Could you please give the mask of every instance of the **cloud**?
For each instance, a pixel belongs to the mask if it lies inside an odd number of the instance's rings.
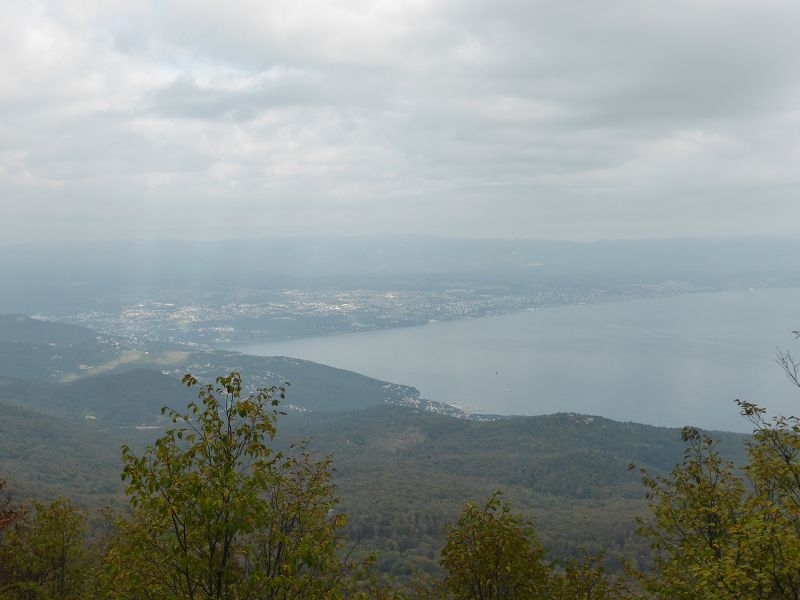
[[[793,25],[800,20],[800,5],[784,0],[613,1],[417,0],[406,2],[343,0],[253,2],[243,0],[226,3],[168,2],[12,2],[0,27],[0,213],[18,223],[6,240],[46,237],[250,237],[279,224],[283,230],[310,233],[332,228],[342,233],[409,232],[449,235],[588,238],[797,232],[800,137],[800,75],[795,64],[800,47]]]

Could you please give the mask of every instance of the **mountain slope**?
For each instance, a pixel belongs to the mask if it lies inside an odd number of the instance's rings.
[[[632,462],[657,474],[667,472],[682,459],[683,445],[679,430],[612,421],[604,418],[570,414],[512,418],[481,422],[453,418],[403,407],[383,406],[346,414],[293,416],[283,421],[279,430],[284,439],[311,437],[313,450],[333,454],[343,511],[348,512],[351,534],[365,546],[382,550],[386,569],[401,575],[408,559],[424,570],[435,570],[434,559],[446,526],[456,520],[465,501],[481,501],[500,488],[516,509],[534,519],[543,542],[558,557],[573,555],[581,547],[597,552],[603,547],[611,556],[626,549],[645,561],[646,546],[634,536],[635,516],[646,511],[638,472],[627,469]],[[742,463],[744,435],[715,432],[725,456]]]
[[[383,570],[402,576],[412,567],[435,572],[435,559],[447,525],[455,521],[465,501],[481,501],[499,488],[514,505],[515,510],[534,518],[542,540],[556,558],[573,555],[582,547],[594,551],[605,548],[611,556],[620,551],[646,561],[645,545],[634,536],[634,516],[645,511],[638,475],[626,468],[632,462],[661,474],[680,461],[683,447],[679,431],[570,414],[535,417],[517,417],[488,422],[473,422],[403,406],[381,405],[357,411],[330,413],[293,413],[279,420],[276,446],[285,450],[293,440],[310,439],[310,450],[318,455],[332,454],[341,509],[349,515],[348,533],[362,550],[378,549]],[[107,505],[119,489],[120,443],[128,443],[139,451],[159,434],[159,429],[113,428],[99,431],[95,424],[51,416],[0,402],[4,417],[0,426],[0,470],[25,496],[48,497],[62,493],[94,506]],[[737,459],[745,436],[721,433],[723,451]]]
[[[162,405],[183,406],[188,398],[180,383],[181,376],[190,372],[206,382],[234,370],[240,371],[251,389],[291,382],[292,392],[289,408],[304,411],[329,411],[354,410],[386,403],[400,404],[419,401],[419,392],[413,387],[385,382],[355,373],[307,361],[284,357],[255,357],[227,351],[199,351],[180,346],[133,344],[129,341],[96,334],[89,329],[33,319],[19,315],[0,316],[0,399],[64,417],[84,418],[87,414],[96,417],[98,424],[118,426],[158,422]]]

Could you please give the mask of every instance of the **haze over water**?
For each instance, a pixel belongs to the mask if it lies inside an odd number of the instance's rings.
[[[740,417],[732,400],[741,398],[767,406],[771,412],[800,413],[800,391],[793,387],[775,362],[777,350],[798,347],[789,331],[800,327],[800,289],[759,289],[591,304],[560,306],[502,316],[429,324],[425,326],[237,346],[233,349],[256,355],[284,355],[320,362],[385,380],[417,386],[425,398],[455,404],[467,404],[489,413],[530,415],[569,411],[665,426],[697,425],[709,429],[748,431],[747,421]]]

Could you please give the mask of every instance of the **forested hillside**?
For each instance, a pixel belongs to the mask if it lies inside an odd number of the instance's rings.
[[[537,593],[571,599],[587,581],[594,581],[608,598],[624,598],[633,588],[670,597],[665,590],[685,590],[695,581],[719,581],[684,555],[703,539],[692,537],[708,518],[715,523],[709,542],[717,553],[701,561],[728,560],[732,552],[753,551],[759,522],[779,523],[793,515],[791,479],[796,468],[796,420],[769,421],[761,408],[742,402],[738,408],[754,426],[756,436],[653,427],[570,413],[534,417],[468,417],[462,413],[420,399],[417,390],[290,358],[261,359],[228,352],[181,353],[169,348],[127,349],[79,329],[61,329],[57,342],[44,342],[43,323],[15,316],[0,341],[21,367],[21,376],[0,376],[0,473],[4,480],[3,543],[25,548],[40,527],[57,528],[68,521],[87,533],[87,568],[98,577],[94,589],[139,577],[97,551],[139,552],[151,520],[164,509],[160,488],[186,475],[185,501],[200,526],[206,523],[202,495],[217,475],[194,463],[193,445],[248,435],[268,474],[261,492],[301,516],[308,500],[321,511],[307,524],[331,545],[324,561],[346,559],[347,584],[336,577],[329,583],[346,597],[416,592],[424,597],[451,597],[471,572],[459,560],[466,534],[514,539],[520,553],[532,552]],[[190,363],[204,370],[243,367],[262,374],[249,383],[236,372],[218,379],[218,387],[197,387],[208,378],[178,378],[173,372]],[[792,547],[791,530],[783,527],[779,545],[785,553]],[[250,458],[237,471],[242,486],[249,486]],[[772,590],[782,576],[775,571],[759,590]],[[218,418],[224,413],[236,424],[228,435]],[[102,507],[112,507],[114,537],[109,542],[109,521]],[[298,384],[264,386],[264,380],[286,381],[291,376]],[[783,356],[789,375],[796,367],[790,356]],[[748,465],[745,481],[733,464]],[[212,477],[198,489],[195,476]],[[0,577],[24,577],[13,569]],[[292,568],[309,569],[305,559]],[[725,566],[738,577],[753,577]],[[202,425],[202,413],[214,427]],[[280,585],[296,585],[291,577]]]

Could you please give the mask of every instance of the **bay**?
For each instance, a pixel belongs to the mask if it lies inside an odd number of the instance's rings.
[[[733,400],[740,398],[766,406],[772,413],[799,414],[800,390],[792,386],[775,361],[778,350],[800,346],[789,332],[800,327],[800,289],[755,289],[592,304],[557,306],[500,316],[433,323],[422,326],[267,343],[250,343],[231,348],[248,354],[292,356],[419,388],[423,397],[456,405],[468,405],[486,413],[528,415],[573,412],[664,426],[694,425],[710,429],[749,431],[748,423],[739,415]]]

